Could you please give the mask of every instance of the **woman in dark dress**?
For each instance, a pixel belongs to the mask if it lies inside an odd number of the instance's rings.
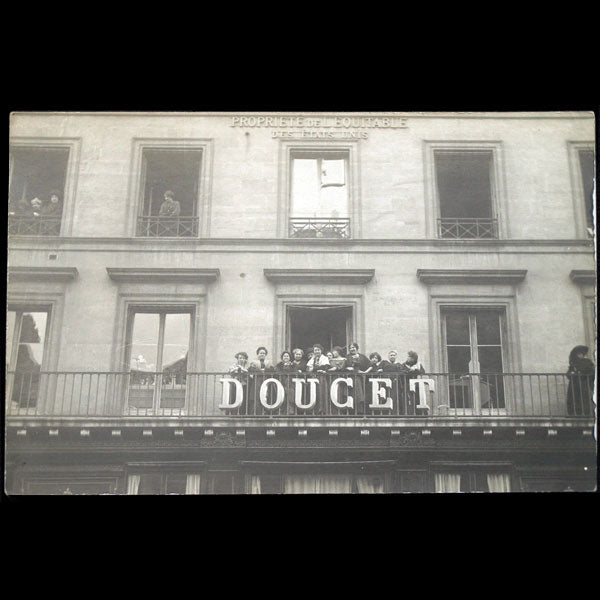
[[[590,349],[586,346],[577,346],[570,352],[569,359],[569,367],[567,373],[567,377],[569,381],[567,393],[567,414],[570,416],[588,416],[593,414],[592,400],[594,388],[595,365],[590,359],[585,357]]]
[[[275,366],[276,376],[283,385],[285,392],[285,404],[276,413],[283,415],[290,413],[293,414],[294,396],[294,386],[291,379],[297,375],[297,370],[292,362],[291,353],[285,349],[280,356],[280,362]]]
[[[258,415],[263,414],[263,407],[260,401],[259,395],[261,386],[264,381],[270,377],[269,372],[273,372],[273,367],[271,363],[267,358],[268,352],[266,348],[261,346],[256,349],[256,359],[249,366],[248,370],[250,374],[250,378],[249,407],[251,410],[250,414],[254,414]],[[272,390],[268,393],[269,402],[271,402]]]

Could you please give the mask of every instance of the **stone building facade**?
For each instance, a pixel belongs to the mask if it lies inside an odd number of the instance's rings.
[[[587,345],[594,360],[596,286],[593,203],[595,143],[593,114],[564,113],[298,113],[13,113],[10,130],[8,334],[6,392],[6,484],[8,493],[275,493],[593,490],[596,484],[594,375],[566,375],[572,348]],[[260,372],[235,378],[228,372],[240,350],[253,362],[258,346],[267,347],[267,359],[277,364],[283,351],[318,343],[328,350],[357,343],[362,354],[398,352],[398,363],[414,350],[425,371],[414,377],[396,371],[361,374],[347,371],[309,376]]]

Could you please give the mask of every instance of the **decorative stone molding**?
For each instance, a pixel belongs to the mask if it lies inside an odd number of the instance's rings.
[[[570,279],[575,283],[581,285],[593,285],[597,282],[597,277],[595,271],[591,270],[572,270],[570,273]]]
[[[78,270],[74,267],[9,267],[8,272],[9,278],[9,282],[19,281],[34,282],[66,282],[74,280],[78,275]]]
[[[326,284],[366,284],[372,279],[375,273],[375,269],[264,269],[264,274],[266,278],[274,283],[289,283],[294,284],[303,283]]]
[[[113,268],[107,267],[106,269],[109,276],[114,282],[122,283],[211,283],[217,280],[220,274],[219,269],[169,268]]]
[[[498,269],[417,269],[417,276],[422,282],[428,285],[435,284],[450,284],[455,283],[463,285],[466,284],[517,284],[523,282],[526,276],[527,270]]]

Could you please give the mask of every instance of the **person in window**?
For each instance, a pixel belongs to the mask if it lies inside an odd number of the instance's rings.
[[[268,352],[267,348],[262,346],[257,348],[256,353],[256,360],[252,361],[249,366],[249,370],[251,381],[249,396],[249,401],[256,410],[256,414],[262,414],[262,405],[260,404],[259,395],[262,383],[269,377],[268,372],[273,371],[272,363],[267,358]],[[272,403],[271,395],[274,391],[270,386],[269,395],[269,402]]]
[[[39,217],[42,213],[42,201],[36,197],[30,200],[30,206],[27,212],[27,216],[35,217]]]
[[[166,217],[178,217],[180,214],[180,203],[174,199],[174,194],[171,190],[167,190],[164,195],[164,200],[160,207],[159,216]]]
[[[593,361],[586,357],[589,350],[587,346],[580,345],[573,348],[569,356],[569,367],[567,373],[567,377],[569,381],[567,392],[567,414],[570,416],[588,416],[593,414],[592,397],[593,397],[595,368]]]
[[[395,361],[397,361],[398,353],[396,350],[390,350],[388,354],[388,361],[391,365],[395,365],[400,364]]]
[[[43,216],[54,217],[60,217],[62,209],[59,195],[58,191],[54,190],[50,192],[48,200],[42,207],[41,213]]]

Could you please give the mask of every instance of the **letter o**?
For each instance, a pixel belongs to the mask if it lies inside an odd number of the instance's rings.
[[[283,403],[285,395],[285,391],[283,386],[281,382],[277,379],[273,378],[267,378],[261,385],[259,393],[260,401],[263,407],[269,410],[273,410],[280,407]],[[274,403],[270,405],[268,402],[267,393],[268,385],[271,383],[275,383],[277,391],[277,395],[276,399]]]

